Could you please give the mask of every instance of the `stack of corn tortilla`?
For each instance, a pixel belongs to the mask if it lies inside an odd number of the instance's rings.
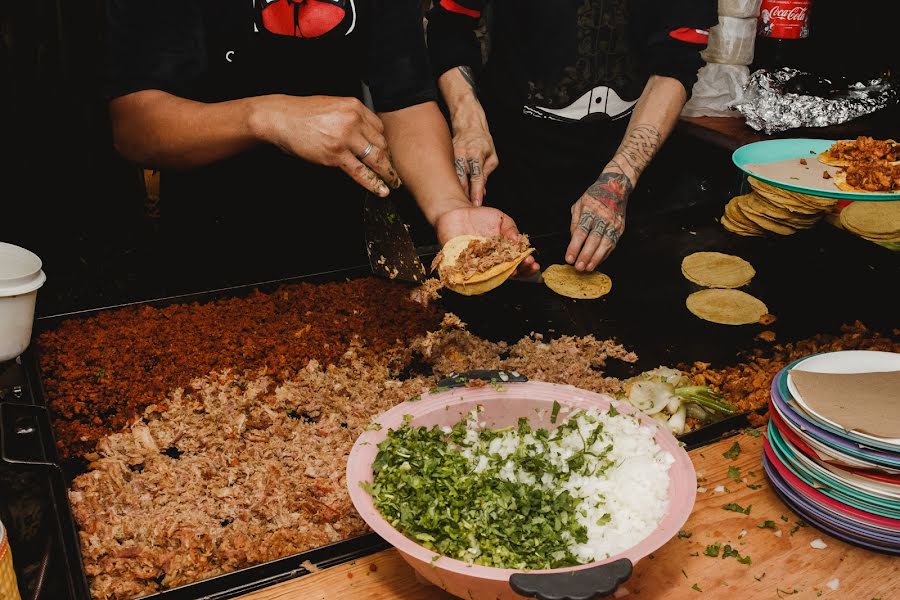
[[[747,177],[752,192],[734,198],[727,204],[721,222],[726,229],[737,234],[747,236],[762,236],[772,232],[781,235],[790,235],[801,229],[806,229],[812,226],[835,205],[836,200],[809,195],[778,188],[752,177]]]
[[[839,219],[840,225],[845,229],[863,238],[893,250],[900,250],[900,201],[857,201],[847,206],[841,211]]]

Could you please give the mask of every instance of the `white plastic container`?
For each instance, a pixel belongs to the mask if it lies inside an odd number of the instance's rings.
[[[757,18],[737,18],[725,16],[720,16],[718,25],[710,28],[707,48],[700,53],[706,63],[712,63],[736,65],[749,65],[753,61],[757,27]]]
[[[0,361],[10,360],[21,354],[29,345],[32,331],[37,292],[46,280],[46,276],[41,269],[42,263],[39,257],[26,249],[0,241]]]

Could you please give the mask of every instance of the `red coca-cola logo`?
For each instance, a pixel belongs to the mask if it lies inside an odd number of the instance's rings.
[[[800,21],[805,21],[807,16],[808,7],[794,7],[790,9],[786,9],[779,6],[774,6],[770,12],[771,18],[775,20]]]
[[[760,12],[758,32],[759,36],[786,39],[804,38],[808,36],[808,18],[811,0],[763,0]]]

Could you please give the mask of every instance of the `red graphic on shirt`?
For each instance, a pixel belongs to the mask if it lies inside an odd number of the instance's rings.
[[[345,19],[348,0],[258,0],[261,4],[261,23],[268,32],[279,35],[303,38],[312,38],[321,36],[331,31]]]

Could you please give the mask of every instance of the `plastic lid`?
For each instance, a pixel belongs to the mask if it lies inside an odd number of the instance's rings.
[[[41,270],[42,262],[37,255],[23,248],[8,243],[0,242],[0,296],[8,296],[29,293],[39,288],[47,278]]]

